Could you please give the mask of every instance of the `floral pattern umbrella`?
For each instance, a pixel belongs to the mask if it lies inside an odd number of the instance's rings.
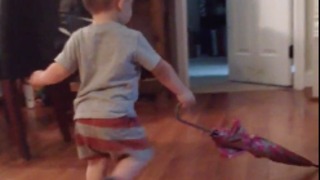
[[[211,130],[189,122],[181,118],[180,113],[180,106],[177,106],[176,111],[176,118],[179,122],[197,129],[209,134],[219,149],[222,155],[226,157],[231,158],[236,156],[244,152],[248,152],[258,158],[267,158],[273,161],[290,165],[310,167],[319,167],[315,164],[309,160],[283,147],[264,138],[252,135],[249,135],[241,125],[240,121],[235,121],[231,129],[217,130]]]

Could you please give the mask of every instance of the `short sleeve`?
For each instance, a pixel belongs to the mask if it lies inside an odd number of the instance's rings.
[[[65,45],[61,53],[55,58],[55,62],[61,65],[68,71],[71,73],[75,72],[76,71],[78,67],[78,62],[77,64],[78,58],[78,47],[79,43],[77,36],[78,36],[77,33],[74,33],[69,39]]]
[[[140,33],[139,33],[137,41],[137,45],[134,58],[135,62],[142,66],[143,67],[147,70],[152,71],[160,61],[161,59],[160,55],[155,51],[144,36]]]

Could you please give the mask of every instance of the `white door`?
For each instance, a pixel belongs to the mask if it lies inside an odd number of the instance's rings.
[[[227,0],[228,34],[228,56],[230,72],[230,80],[275,85],[288,86],[292,84],[291,61],[289,54],[289,48],[292,43],[292,0]]]

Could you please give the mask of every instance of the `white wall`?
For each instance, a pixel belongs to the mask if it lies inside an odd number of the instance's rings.
[[[306,64],[305,62],[306,71],[311,70],[312,65],[311,56],[311,48],[310,48],[312,45],[313,23],[313,1],[315,0],[307,0],[306,3],[306,25],[307,29],[306,34]]]
[[[318,1],[316,0],[306,0],[306,52],[305,71],[305,78],[304,83],[305,81],[305,87],[311,87],[313,84],[314,70],[313,68],[314,64],[313,60],[315,56],[314,51],[314,46],[316,46],[314,39],[315,34],[318,34],[318,31],[314,29],[317,26],[316,23],[318,20],[316,20],[319,13],[318,9],[319,5]]]
[[[310,87],[312,83],[311,76],[312,78],[312,62],[311,57],[312,37],[312,30],[313,24],[312,26],[313,20],[312,21],[313,13],[313,1],[315,0],[306,0],[306,41],[305,48],[306,52],[305,53],[305,69],[304,86],[306,87]]]

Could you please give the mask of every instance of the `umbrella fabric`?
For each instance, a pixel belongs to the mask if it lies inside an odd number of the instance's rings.
[[[241,126],[240,121],[236,121],[230,130],[214,130],[211,136],[214,141],[218,147],[222,155],[226,157],[231,158],[236,156],[244,152],[248,152],[258,158],[267,158],[273,161],[286,164],[300,166],[312,166],[317,167],[319,166],[312,163],[312,162],[301,156],[291,151],[290,151],[283,147],[264,138],[247,134],[244,128]]]
[[[259,136],[249,135],[246,131],[242,126],[239,120],[235,121],[231,129],[219,129],[211,130],[196,124],[187,121],[181,118],[180,114],[181,106],[177,104],[176,109],[176,120],[188,126],[199,130],[210,135],[213,140],[219,149],[220,153],[225,157],[232,158],[245,152],[248,152],[258,158],[267,158],[275,162],[277,162],[291,165],[311,167],[309,166],[318,167],[318,166],[307,159],[279,145]]]

